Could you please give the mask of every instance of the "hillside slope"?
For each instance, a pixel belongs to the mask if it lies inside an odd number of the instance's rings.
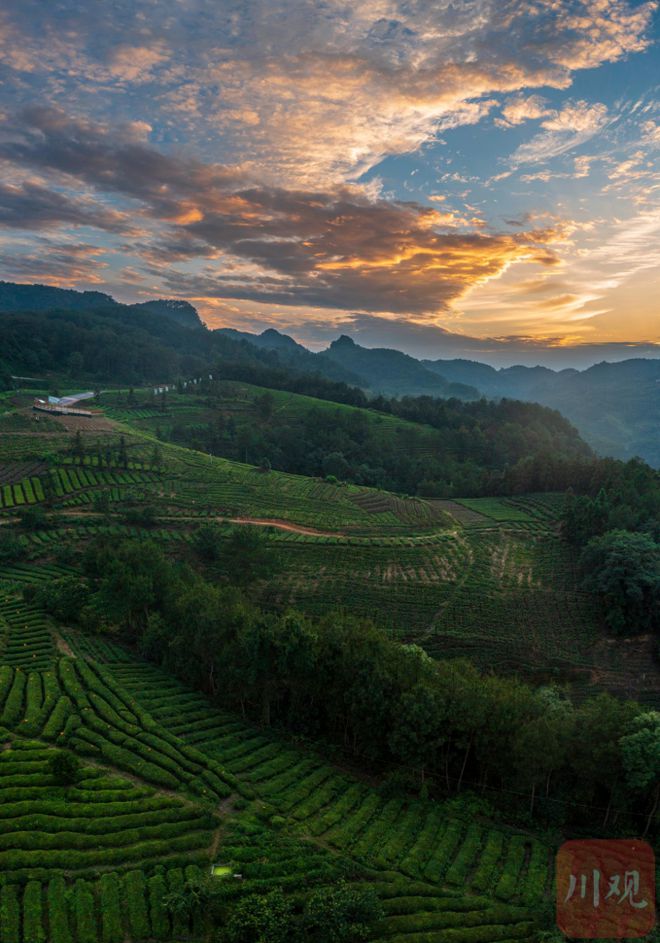
[[[518,671],[537,680],[551,675],[570,684],[578,697],[600,686],[653,702],[657,673],[650,646],[605,638],[596,601],[578,590],[574,553],[556,533],[561,496],[440,500],[402,497],[385,491],[254,467],[156,439],[153,426],[173,421],[194,428],[200,417],[195,396],[183,395],[171,415],[157,404],[120,409],[108,402],[106,418],[34,422],[19,404],[1,416],[0,479],[0,520],[11,521],[23,507],[51,505],[52,522],[24,540],[29,562],[12,564],[6,572],[17,579],[58,542],[82,544],[96,533],[151,535],[176,552],[186,554],[199,525],[211,521],[224,525],[227,540],[233,522],[260,528],[271,575],[254,589],[265,606],[278,610],[291,603],[313,614],[339,604],[361,615],[373,615],[399,637],[420,644],[436,657],[466,654],[483,664]],[[399,420],[374,424],[384,444]],[[28,424],[10,432],[17,419]]]
[[[148,393],[104,393],[103,402],[106,413],[165,440],[219,456],[313,477],[331,476],[346,482],[428,497],[492,493],[514,482],[517,490],[567,487],[570,464],[588,461],[590,452],[573,428],[558,415],[540,407],[512,403],[500,406],[482,402],[467,404],[456,401],[439,407],[436,401],[410,400],[404,407],[392,402],[369,409],[231,380],[216,379],[204,382],[200,391],[169,392],[162,403]]]
[[[656,467],[660,467],[660,360],[632,359],[616,363],[600,363],[582,371],[568,369],[557,372],[543,367],[513,367],[496,370],[483,364],[462,360],[425,362],[426,366],[443,377],[461,383],[473,383],[488,397],[507,397],[534,401],[557,409],[574,423],[586,440],[600,453],[624,459],[639,456]]]

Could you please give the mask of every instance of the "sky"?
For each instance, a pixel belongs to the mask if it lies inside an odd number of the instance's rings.
[[[257,331],[274,326],[316,350],[343,333],[366,346],[392,346],[422,357],[464,356],[503,365],[518,362],[576,366],[633,356],[660,356],[660,15],[656,3],[616,0],[137,0],[100,4],[69,0],[6,0],[0,14],[0,279],[107,291],[123,302],[173,296],[192,301],[208,324]]]

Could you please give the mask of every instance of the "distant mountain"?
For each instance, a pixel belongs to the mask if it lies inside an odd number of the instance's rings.
[[[419,361],[399,351],[385,348],[370,349],[359,346],[349,337],[342,335],[326,350],[317,355],[320,361],[330,360],[340,364],[362,378],[367,388],[373,392],[391,396],[412,395],[427,395],[439,397],[454,397],[462,399],[478,399],[481,393],[473,386],[458,382],[449,382],[436,371],[429,369]]]
[[[266,330],[260,334],[255,334],[228,328],[221,328],[216,331],[236,340],[244,340],[261,349],[277,350],[292,353],[296,352],[305,355],[311,354],[304,346],[298,343],[292,338],[272,328]]]
[[[195,308],[188,301],[160,299],[131,305],[124,305],[107,294],[94,291],[78,291],[43,285],[22,284],[0,281],[0,313],[25,311],[36,312],[57,310],[66,311],[78,311],[120,308],[159,315],[186,327],[203,328],[204,326]]]
[[[0,352],[0,386],[12,372],[34,376],[43,371],[132,382],[189,375],[221,364],[224,375],[285,389],[292,385],[291,375],[320,377],[326,392],[313,394],[333,398],[326,383],[347,384],[370,393],[399,397],[407,395],[474,400],[481,396],[529,401],[556,409],[569,419],[596,451],[619,458],[638,456],[660,468],[660,359],[634,359],[613,363],[604,362],[583,370],[517,366],[498,369],[467,359],[421,361],[394,349],[361,347],[343,335],[321,353],[313,353],[292,338],[271,328],[258,335],[229,329],[207,330],[194,307],[186,301],[160,299],[132,305],[121,304],[105,293],[0,281],[0,315],[4,314]]]
[[[556,371],[543,367],[530,368],[519,366],[497,369],[475,362],[460,360],[423,361],[427,368],[450,380],[477,385],[484,394],[491,398],[503,397],[533,401],[557,409],[573,423],[592,447],[602,454],[624,459],[639,456],[656,467],[660,467],[660,359],[632,359],[615,363],[599,363],[583,371],[571,369]]]
[[[236,341],[246,342],[262,351],[271,351],[276,354],[279,362],[296,370],[322,376],[328,379],[362,387],[368,386],[365,378],[337,360],[325,359],[309,350],[289,336],[270,328],[258,335],[227,328],[215,329],[214,334]]]

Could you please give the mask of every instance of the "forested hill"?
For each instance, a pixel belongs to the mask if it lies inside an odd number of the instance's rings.
[[[571,369],[556,371],[540,366],[532,368],[517,366],[497,370],[484,364],[465,360],[424,361],[426,367],[452,382],[476,385],[488,398],[506,397],[542,403],[560,411],[572,421],[594,448],[603,454],[626,459],[638,455],[656,467],[660,467],[660,360],[638,358],[616,363],[602,362],[582,371]]]
[[[85,312],[118,308],[136,312],[147,311],[163,317],[189,328],[205,328],[194,306],[185,301],[159,299],[133,305],[124,305],[105,293],[93,291],[78,291],[37,284],[23,284],[0,281],[0,313],[67,311],[78,311]]]
[[[660,359],[633,359],[616,363],[599,363],[584,371],[569,369],[557,371],[541,366],[531,367],[519,366],[497,369],[482,363],[462,359],[421,361],[395,350],[364,348],[343,335],[315,357],[316,369],[325,370],[330,363],[351,373],[358,384],[372,393],[390,396],[425,395],[471,399],[478,395],[493,399],[506,398],[538,403],[558,410],[570,420],[594,449],[604,455],[625,459],[637,456],[660,468]],[[260,335],[240,334],[253,346],[287,352],[286,357],[291,362],[293,351],[305,350],[291,339],[273,330]]]
[[[315,354],[273,328],[257,335],[227,329],[207,330],[193,306],[181,300],[157,300],[126,306],[99,292],[77,292],[45,286],[0,282],[0,309],[3,343],[0,353],[0,387],[10,385],[11,374],[53,378],[56,383],[67,377],[89,384],[116,382],[135,385],[167,381],[215,370],[223,377],[360,406],[373,396],[402,397],[415,396],[472,401],[481,397],[523,400],[549,406],[567,417],[593,449],[604,455],[625,458],[637,456],[660,468],[660,360],[637,360],[598,364],[584,371],[517,366],[500,370],[468,360],[419,361],[396,350],[363,348],[347,337],[336,339],[327,350]]]

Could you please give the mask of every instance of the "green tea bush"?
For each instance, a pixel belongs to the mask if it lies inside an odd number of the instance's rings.
[[[17,669],[14,674],[10,690],[0,719],[0,723],[12,729],[18,723],[22,716],[23,708],[23,701],[26,684],[26,675],[21,669]]]
[[[116,873],[107,873],[101,876],[100,883],[101,943],[123,943],[124,935],[122,924],[121,911],[122,904],[120,882]]]
[[[94,900],[92,889],[89,883],[79,879],[75,883],[73,893],[73,907],[76,937],[77,943],[98,943],[97,926],[96,927]]]
[[[158,940],[169,940],[171,931],[168,914],[164,903],[167,893],[167,887],[163,874],[157,874],[148,879],[147,883],[149,902],[149,908],[153,937]]]
[[[71,943],[72,938],[69,926],[68,907],[68,893],[63,875],[59,875],[50,880],[47,891],[48,909],[49,943]]]
[[[16,885],[6,884],[0,888],[0,939],[5,943],[22,943],[21,937],[20,920],[20,909],[18,893],[18,888]]]
[[[146,897],[147,887],[144,872],[135,870],[128,873],[124,876],[123,883],[124,897],[127,913],[130,933],[137,940],[142,940],[152,935]]]
[[[30,943],[45,943],[46,937],[43,925],[42,902],[42,887],[40,882],[32,880],[27,883],[23,897],[23,938]]]

